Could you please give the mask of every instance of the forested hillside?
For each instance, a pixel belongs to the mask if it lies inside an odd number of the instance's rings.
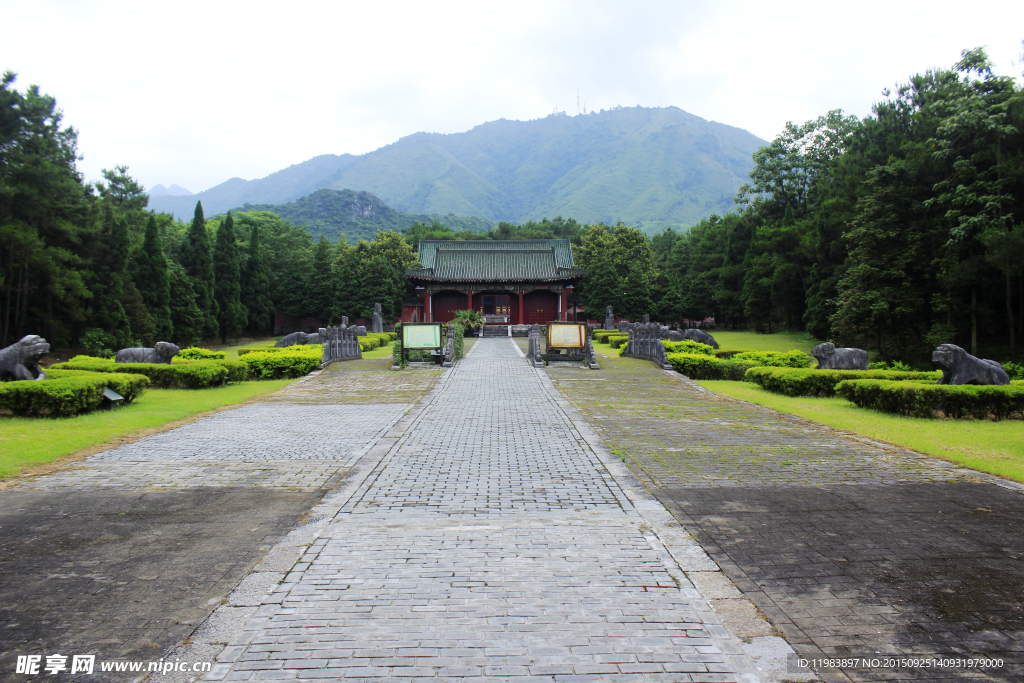
[[[572,117],[557,114],[533,121],[500,120],[483,124],[467,132],[449,135],[417,133],[363,156],[324,155],[256,181],[233,179],[190,198],[151,197],[151,207],[186,219],[198,198],[212,214],[245,204],[276,204],[297,199],[320,188],[365,190],[373,193],[396,210],[412,214],[479,216],[491,221],[516,223],[569,214],[584,223],[622,221],[648,230],[691,225],[713,214],[733,210],[732,196],[747,179],[752,166],[751,154],[766,142],[740,129],[702,119],[674,107],[654,108],[632,107]]]
[[[274,205],[268,204],[259,205],[247,204],[234,210],[239,211],[264,211],[273,213],[297,225],[306,227],[313,236],[325,235],[330,242],[336,242],[343,236],[347,242],[355,242],[362,239],[372,240],[378,231],[392,231],[401,232],[416,223],[430,223],[438,221],[458,231],[485,232],[493,226],[487,221],[476,217],[465,217],[418,214],[408,214],[394,210],[370,192],[363,191],[323,189],[292,202]]]

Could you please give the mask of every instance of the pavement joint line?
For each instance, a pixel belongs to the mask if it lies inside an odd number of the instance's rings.
[[[659,499],[613,454],[605,441],[599,437],[586,419],[555,387],[548,372],[542,368],[535,368],[544,389],[580,434],[593,435],[592,439],[584,439],[584,443],[598,458],[619,487],[631,502],[630,508],[651,533],[643,535],[659,555],[665,567],[679,584],[680,590],[697,589],[687,575],[686,566],[692,567],[689,571],[706,571],[717,572],[728,582],[726,574],[694,540],[697,551],[696,558],[677,557],[670,546],[661,539],[675,535],[678,544],[679,534],[676,528],[692,540],[692,535],[682,526],[678,524]],[[737,671],[753,680],[762,680],[757,667],[744,651],[742,641],[722,626],[720,619],[706,615],[716,615],[708,602],[700,598],[707,607],[701,616],[718,628],[718,634],[711,637],[722,645],[723,651],[728,652]],[[786,643],[781,656],[793,655],[795,651]],[[756,606],[745,596],[740,598],[756,611]],[[689,382],[688,378],[671,371],[677,376]]]

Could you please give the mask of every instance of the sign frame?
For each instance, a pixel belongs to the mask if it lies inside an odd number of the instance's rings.
[[[427,323],[402,323],[402,338],[401,342],[403,350],[431,350],[443,348],[443,339],[442,328],[443,324],[438,322],[431,322]],[[428,331],[423,328],[431,328],[435,331],[436,343],[432,340],[428,343],[424,341],[421,335]],[[410,341],[407,331],[412,332],[414,341]]]
[[[586,323],[559,322],[550,322],[547,326],[547,339],[546,343],[548,348],[569,349],[584,349],[586,346],[588,330]]]

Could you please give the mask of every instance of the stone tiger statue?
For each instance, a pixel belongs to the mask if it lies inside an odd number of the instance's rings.
[[[0,381],[39,380],[44,380],[48,377],[39,367],[39,360],[50,351],[50,346],[45,339],[36,335],[27,335],[16,343],[0,350]]]

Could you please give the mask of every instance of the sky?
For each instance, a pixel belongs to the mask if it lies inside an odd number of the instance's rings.
[[[951,68],[965,48],[985,46],[998,74],[1021,77],[1024,2],[787,2],[589,1],[445,2],[261,2],[121,2],[0,0],[5,29],[0,46],[0,69],[18,73],[17,89],[33,84],[56,98],[66,123],[79,130],[80,169],[89,181],[101,179],[100,170],[122,164],[145,186],[177,184],[197,193],[233,177],[255,179],[321,154],[366,153],[416,132],[457,133],[494,119],[536,119],[558,111],[596,110],[617,106],[675,106],[703,118],[735,126],[770,141],[789,120],[801,122],[835,109],[866,117],[884,89],[930,68]]]

